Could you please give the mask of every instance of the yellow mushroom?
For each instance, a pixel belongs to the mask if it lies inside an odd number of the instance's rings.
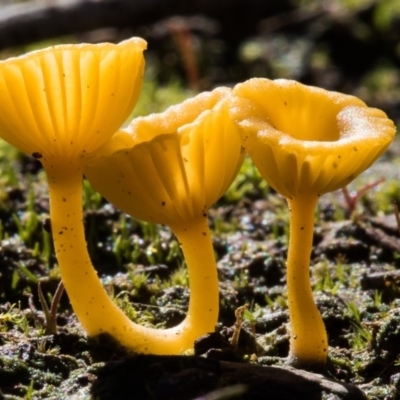
[[[177,237],[183,251],[189,274],[190,298],[187,316],[179,325],[169,329],[157,330],[136,325],[132,323],[128,326],[120,325],[112,332],[110,327],[105,328],[122,343],[138,352],[149,353],[178,353],[192,348],[196,338],[208,332],[214,331],[218,319],[219,303],[219,292],[216,265],[207,215],[209,207],[223,195],[236,175],[243,160],[244,153],[237,125],[229,118],[229,100],[232,96],[229,89],[221,88],[210,92],[203,93],[178,105],[168,108],[165,112],[135,119],[128,128],[115,134],[85,165],[84,173],[95,189],[120,209],[136,218],[155,223],[168,225]],[[106,325],[105,320],[93,321],[92,332],[104,330]]]
[[[144,65],[143,52],[146,48],[146,42],[138,37],[117,44],[103,43],[99,44],[61,45],[29,53],[20,57],[0,61],[0,137],[24,152],[40,160],[46,170],[49,188],[51,222],[54,245],[63,283],[75,313],[86,330],[87,320],[107,318],[106,307],[123,314],[108,298],[97,276],[87,252],[83,226],[82,201],[82,161],[102,145],[118,130],[128,117],[136,103],[142,84]]]
[[[309,275],[309,266],[314,227],[314,213],[318,198],[322,194],[342,188],[373,163],[388,147],[394,137],[395,129],[393,122],[380,110],[367,107],[359,98],[304,85],[294,81],[284,80],[252,79],[235,87],[233,91],[237,98],[232,106],[232,116],[238,123],[242,130],[243,145],[262,175],[276,191],[286,197],[290,212],[290,234],[287,264],[288,303],[291,329],[289,362],[294,366],[313,369],[325,366],[327,357],[328,345],[326,330],[313,298]]]

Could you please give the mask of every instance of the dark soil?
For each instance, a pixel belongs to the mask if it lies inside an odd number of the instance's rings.
[[[24,244],[19,238],[18,221],[26,221],[34,211],[40,221],[46,221],[48,201],[40,169],[34,168],[34,175],[25,174],[33,160],[19,157],[13,164],[19,179],[15,186],[9,186],[2,203],[4,232],[0,250],[2,301],[0,312],[0,387],[5,399],[59,399],[68,396],[77,399],[93,398],[100,399],[169,399],[222,398],[261,399],[268,392],[271,399],[331,398],[346,399],[364,398],[360,390],[371,399],[399,399],[400,358],[399,261],[400,240],[394,214],[380,212],[378,200],[383,207],[396,199],[390,189],[397,175],[393,150],[350,187],[350,191],[385,174],[387,180],[360,199],[351,215],[340,191],[322,197],[317,215],[311,267],[315,297],[328,331],[330,347],[328,369],[321,374],[293,370],[285,365],[289,345],[285,279],[285,261],[287,245],[288,212],[284,199],[265,188],[261,179],[253,177],[253,184],[238,201],[233,202],[224,197],[210,212],[210,224],[213,229],[220,278],[221,300],[220,322],[214,334],[199,339],[195,346],[195,355],[165,357],[132,355],[121,349],[109,338],[87,339],[71,311],[66,294],[62,296],[57,315],[58,332],[54,335],[44,335],[45,322],[37,291],[37,278],[47,299],[52,297],[59,280],[52,253],[46,263],[43,241],[44,229],[39,221]],[[187,287],[175,284],[161,286],[176,269],[181,260],[174,238],[166,227],[158,227],[159,234],[147,225],[128,219],[102,200],[99,209],[86,211],[86,228],[92,258],[108,290],[116,296],[124,296],[154,324],[172,326],[183,319],[188,301]],[[235,309],[245,304],[249,305],[237,350],[229,344],[235,320]],[[118,253],[112,247],[112,241],[128,231],[127,251]],[[32,209],[29,205],[28,181],[35,195]],[[134,278],[144,272],[148,279],[139,286]],[[132,263],[132,248],[135,248],[135,259]],[[149,247],[158,249],[149,254]]]

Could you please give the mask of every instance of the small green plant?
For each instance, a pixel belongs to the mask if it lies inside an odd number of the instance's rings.
[[[314,290],[318,291],[322,291],[332,293],[336,293],[338,289],[337,285],[331,275],[331,271],[330,269],[328,260],[324,259],[314,266],[314,273],[313,275],[317,281],[315,285]]]
[[[32,379],[29,384],[27,388],[27,389],[26,393],[24,397],[24,400],[34,400],[34,380]]]
[[[50,355],[56,355],[60,353],[61,349],[59,346],[49,346],[49,342],[48,342],[47,338],[44,337],[38,341],[37,350],[40,353]]]
[[[186,265],[182,262],[180,266],[175,270],[174,271],[167,282],[165,287],[178,286],[188,287],[189,285],[189,279],[187,270]]]
[[[382,291],[375,290],[374,292],[373,299],[373,303],[376,308],[380,308],[382,304]]]
[[[132,259],[133,262],[137,261],[140,252],[137,244],[133,243],[130,233],[130,228],[125,214],[121,214],[118,224],[117,223],[117,228],[113,229],[112,238],[113,245],[112,247],[112,251],[115,256],[118,266],[121,266],[123,264],[123,260],[127,260]]]
[[[85,210],[98,210],[100,207],[102,203],[103,199],[101,195],[96,191],[93,189],[89,182],[85,179],[83,181],[83,206]]]
[[[181,249],[177,240],[171,240],[169,244],[169,248],[168,253],[165,258],[165,261],[168,263],[174,260],[181,263],[183,262],[183,257]]]
[[[353,349],[358,351],[364,349],[370,345],[372,338],[372,333],[367,329],[362,320],[361,312],[355,303],[351,302],[347,302],[347,309],[352,319],[353,333],[350,339],[350,343]]]
[[[31,272],[24,262],[20,261],[21,262],[17,262],[15,265],[20,272],[31,282],[35,284],[37,284],[39,281],[35,274]]]
[[[27,317],[21,310],[20,305],[12,304],[7,310],[0,313],[0,332],[6,332],[11,328],[9,327],[14,327],[20,331],[25,332],[23,333],[28,334],[29,330],[28,322]]]
[[[146,283],[149,279],[149,274],[148,274],[144,272],[136,273],[132,270],[128,270],[128,274],[131,280],[133,287],[134,292],[138,293],[146,284]]]
[[[397,356],[396,360],[394,362],[394,366],[399,367],[400,367],[400,355],[398,356]]]
[[[32,254],[34,257],[39,255],[39,251],[41,248],[40,254],[40,258],[46,262],[48,264],[49,264],[53,253],[53,248],[51,234],[45,230],[43,228],[42,233],[42,239],[41,246],[38,246],[38,249],[36,254],[34,253]]]
[[[60,281],[55,292],[49,308],[46,300],[42,291],[41,284],[42,283],[38,282],[38,294],[40,303],[42,307],[43,312],[45,316],[45,335],[53,335],[57,333],[57,308],[62,295],[64,291],[64,287],[62,281]]]
[[[137,310],[131,300],[131,295],[126,291],[121,291],[114,299],[115,304],[119,307],[130,320],[145,327],[154,328],[163,328],[163,324],[157,325],[154,324],[154,316],[149,310],[150,306],[146,305],[146,309]]]
[[[223,198],[225,202],[232,203],[236,203],[245,197],[257,195],[257,197],[261,196],[266,196],[268,193],[268,184],[261,176],[254,164],[249,157],[245,157],[245,159],[239,172],[237,176],[231,185],[226,192]]]
[[[214,210],[213,214],[213,218],[211,228],[212,234],[215,236],[223,236],[230,232],[239,230],[240,229],[240,225],[237,219],[233,218],[230,220],[228,222],[224,216],[219,214],[217,210]]]
[[[354,282],[350,279],[349,278],[351,270],[351,268],[348,264],[346,258],[342,255],[340,254],[336,257],[335,262],[334,268],[335,274],[335,278],[337,278],[342,287],[351,287]],[[358,282],[356,282],[357,286]]]
[[[13,213],[12,217],[15,224],[17,228],[19,238],[28,246],[35,247],[37,234],[40,230],[41,226],[41,221],[39,216],[35,210],[35,194],[33,186],[31,186],[28,193],[27,203],[27,207],[25,212],[21,215]]]
[[[249,284],[249,279],[247,270],[241,269],[243,270],[237,270],[239,271],[235,274],[234,281],[234,286],[235,290],[239,290],[245,288],[247,288]]]
[[[255,335],[256,331],[255,332],[255,327],[257,319],[262,316],[264,312],[263,308],[259,307],[258,305],[254,306],[253,304],[249,307],[244,309],[243,316],[243,320],[249,322],[252,330],[253,335]]]

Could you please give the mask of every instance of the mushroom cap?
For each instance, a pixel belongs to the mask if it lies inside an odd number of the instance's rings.
[[[22,56],[0,61],[0,136],[25,153],[48,157],[80,157],[97,149],[115,133],[129,116],[136,103],[141,87],[144,65],[143,52],[146,48],[146,42],[140,38],[132,38],[117,44],[106,43],[94,44],[59,45],[28,53]]]
[[[170,226],[198,217],[204,216],[211,205],[223,195],[238,172],[244,156],[238,128],[229,115],[229,101],[232,97],[230,89],[221,88],[213,91],[204,93],[169,108],[164,112],[134,119],[127,129],[118,132],[90,159],[84,164],[84,173],[95,189],[120,209],[136,218],[155,223],[166,224]]]
[[[388,148],[394,137],[396,130],[394,124],[381,110],[370,108],[356,97],[301,84],[294,81],[280,79],[275,81],[259,78],[254,78],[235,86],[233,92],[236,97],[231,109],[231,115],[241,128],[242,140],[243,145],[262,175],[273,188],[287,198],[292,198],[301,193],[314,193],[320,195],[345,186],[375,161]]]

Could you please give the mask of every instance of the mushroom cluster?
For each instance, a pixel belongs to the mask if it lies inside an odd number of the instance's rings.
[[[368,107],[358,98],[285,80],[251,79],[232,88],[220,88],[200,94],[161,113],[134,119],[126,129],[120,129],[136,104],[143,79],[145,40],[133,38],[116,45],[110,43],[55,46],[0,62],[0,136],[22,151],[40,160],[47,174],[49,189],[52,235],[62,280],[75,313],[89,337],[108,332],[122,345],[136,352],[162,354],[178,354],[192,348],[196,338],[214,329],[218,321],[219,295],[216,263],[208,221],[208,210],[225,192],[237,174],[246,151],[269,184],[287,199],[290,212],[290,234],[287,265],[288,303],[291,329],[289,362],[296,367],[315,369],[326,365],[328,341],[323,321],[314,300],[309,275],[309,268],[314,226],[314,214],[319,196],[342,187],[367,168],[387,149],[395,134],[394,125],[382,111]],[[188,313],[183,322],[173,328],[157,330],[133,323],[106,294],[88,255],[83,226],[82,193],[83,174],[95,189],[124,212],[138,219],[169,226],[181,245],[189,275],[190,296]]]

